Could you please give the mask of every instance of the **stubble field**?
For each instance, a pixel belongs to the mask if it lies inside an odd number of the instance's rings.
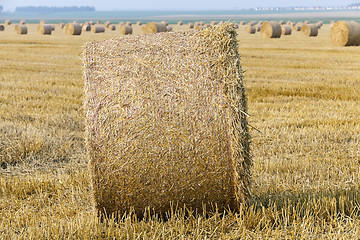
[[[105,238],[128,239],[330,239],[359,239],[360,233],[360,72],[360,47],[333,47],[330,41],[330,25],[325,25],[319,31],[319,36],[312,38],[302,36],[300,31],[277,39],[262,39],[259,33],[249,36],[241,26],[239,30],[239,50],[245,75],[251,127],[253,164],[252,173],[252,197],[249,207],[237,213],[215,214],[185,217],[186,213],[181,209],[175,209],[167,221],[151,217],[138,223],[132,216],[125,216],[123,221],[117,222],[110,219],[105,222],[98,222],[92,206],[91,188],[84,145],[84,127],[82,46],[88,41],[120,37],[117,31],[97,34],[86,32],[79,36],[65,36],[58,27],[51,36],[41,36],[36,31],[36,25],[28,25],[29,35],[16,35],[11,26],[0,34],[0,239],[94,239]],[[184,30],[188,27],[174,26],[175,30]],[[140,27],[134,26],[135,34],[140,33]]]

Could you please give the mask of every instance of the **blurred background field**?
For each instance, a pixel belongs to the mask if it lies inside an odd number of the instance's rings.
[[[90,181],[87,169],[87,158],[84,145],[83,77],[82,48],[85,42],[120,37],[118,29],[97,34],[85,31],[79,36],[65,36],[57,24],[51,35],[39,35],[36,30],[37,24],[28,24],[28,35],[17,35],[11,25],[0,33],[0,239],[114,238],[153,239],[163,238],[194,239],[216,238],[229,239],[280,238],[287,239],[292,238],[357,239],[360,233],[360,194],[359,190],[360,168],[360,60],[360,47],[334,47],[330,40],[330,25],[326,24],[320,29],[317,37],[305,37],[299,31],[277,39],[262,39],[259,33],[251,35],[246,33],[244,25],[239,27],[239,46],[247,91],[252,139],[253,169],[252,199],[249,208],[238,214],[230,213],[223,215],[209,213],[209,217],[199,216],[184,218],[181,209],[175,210],[168,221],[152,218],[138,223],[128,216],[121,222],[110,221],[103,223],[98,222],[92,206]],[[188,30],[187,25],[180,26],[171,24],[175,31]],[[140,26],[133,25],[133,34],[141,34]]]

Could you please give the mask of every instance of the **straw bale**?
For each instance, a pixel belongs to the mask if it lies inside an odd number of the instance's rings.
[[[237,30],[239,27],[240,26],[236,23],[234,23],[234,26]]]
[[[173,27],[171,26],[167,26],[167,31],[169,32],[173,30]]]
[[[256,24],[258,25],[262,25],[263,23],[263,21],[260,21]]]
[[[260,31],[263,38],[280,38],[281,36],[282,31],[281,26],[278,22],[274,21],[270,21],[268,22],[264,22],[261,27],[261,29]]]
[[[202,23],[198,22],[197,21],[194,25],[194,29],[199,30],[204,29],[205,28]]]
[[[89,25],[95,25],[95,22],[93,21],[89,21]]]
[[[261,31],[261,26],[263,25],[255,25],[257,26],[253,26],[255,27],[257,32]]]
[[[19,34],[27,34],[27,27],[24,25],[22,25],[16,24],[14,27],[16,33]]]
[[[4,25],[0,25],[0,31],[4,31],[5,30],[5,26]]]
[[[314,24],[320,29],[323,25],[323,22],[321,21],[318,22]]]
[[[59,23],[59,26],[62,30],[65,26],[65,23]]]
[[[167,27],[166,25],[162,23],[152,22],[148,22],[147,24],[142,27],[142,33],[146,34],[147,33],[154,33],[165,32],[167,31]]]
[[[188,23],[188,25],[189,29],[193,29],[194,28],[194,24],[192,23]]]
[[[309,24],[309,22],[310,21],[306,20],[305,19],[304,24]]]
[[[252,26],[256,25],[256,21],[252,20],[254,21],[250,21],[248,24]]]
[[[284,35],[291,35],[292,31],[292,27],[289,25],[283,25],[281,26],[282,32],[281,34]]]
[[[241,25],[245,25],[245,22],[244,21],[240,21],[239,25],[240,24]]]
[[[123,22],[119,22],[119,26],[125,25],[125,22],[121,21]]]
[[[23,24],[22,25],[26,24],[26,21],[24,20],[20,20],[19,24]]]
[[[166,21],[161,21],[161,23],[166,25],[167,26],[168,26],[168,22]]]
[[[49,35],[51,34],[53,30],[53,26],[49,24],[39,24],[37,27],[37,32],[42,35]]]
[[[210,21],[210,26],[214,26],[218,24],[217,23],[216,21]]]
[[[104,25],[107,29],[111,24],[111,22],[110,21],[106,21],[104,24]]]
[[[71,23],[80,23],[76,20],[75,20]]]
[[[102,24],[102,21],[101,20],[97,20],[97,24]]]
[[[183,25],[183,21],[178,21],[177,25],[182,26]]]
[[[87,31],[91,31],[91,25],[89,24],[84,24],[82,28],[82,31],[85,31],[83,32]]]
[[[136,25],[139,26],[143,25],[142,24],[142,22],[141,21],[137,21]]]
[[[314,37],[318,35],[318,27],[314,24],[304,24],[301,28],[301,33],[305,36]]]
[[[80,35],[82,31],[82,29],[79,23],[69,23],[65,25],[64,29],[64,33],[67,35]]]
[[[171,205],[182,206],[201,212],[204,205],[208,207],[216,205],[220,212],[230,209],[237,210],[249,199],[251,157],[249,151],[249,134],[247,120],[247,106],[237,39],[237,33],[231,24],[227,23],[198,31],[176,32],[134,36],[126,36],[116,39],[87,43],[84,50],[86,130],[86,144],[88,151],[95,206],[100,214],[110,215],[115,212],[121,215],[133,209],[140,219],[147,207],[162,215],[171,209]]]
[[[52,27],[52,31],[55,31],[55,25],[53,24],[50,26]]]
[[[105,32],[105,28],[104,26],[92,25],[91,28],[91,32],[96,33],[103,33]]]
[[[129,21],[128,20],[125,24],[125,25],[130,26],[132,26],[132,23]]]
[[[199,24],[200,26],[204,26],[202,25],[206,24],[202,21],[200,21]],[[222,23],[221,20],[220,23]]]
[[[284,20],[280,20],[278,23],[281,25],[285,24],[285,21]]]
[[[119,29],[120,29],[120,34],[123,35],[127,35],[132,34],[133,31],[132,26],[122,25],[121,25]]]
[[[330,36],[332,43],[336,46],[359,46],[360,44],[360,23],[353,21],[339,21],[335,23],[331,29]]]
[[[6,25],[11,25],[12,21],[11,23],[11,20],[7,20],[3,23]]]
[[[245,28],[246,33],[251,34],[255,34],[257,30],[255,26],[247,25]]]
[[[300,31],[301,30],[301,26],[303,25],[299,25],[297,24],[293,26],[293,30],[296,31]]]
[[[116,30],[116,29],[115,25],[110,25],[107,27],[108,29],[114,31],[112,30]]]

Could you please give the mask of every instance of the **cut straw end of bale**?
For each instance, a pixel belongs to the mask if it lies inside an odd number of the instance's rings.
[[[301,33],[305,36],[310,37],[316,37],[318,34],[318,27],[314,24],[306,24],[302,25],[301,29]]]
[[[81,35],[82,31],[82,28],[80,24],[78,23],[69,23],[65,25],[64,29],[64,33],[67,35]]]
[[[151,33],[167,32],[167,26],[163,23],[150,22],[143,26],[142,29],[142,33],[146,34]]]
[[[84,32],[89,31],[91,31],[91,26],[89,23],[88,25],[84,24],[82,28],[83,33]]]
[[[5,26],[4,25],[0,25],[0,31],[4,31],[5,30]]]
[[[339,21],[335,23],[334,24],[331,29],[330,36],[332,43],[336,46],[359,46],[360,44],[360,23],[353,21]]]
[[[274,21],[269,21],[271,22],[265,22],[262,24],[260,32],[261,32],[261,36],[264,38],[280,38],[281,36],[282,31],[281,26],[278,22]]]
[[[132,209],[141,219],[145,209],[150,208],[156,213],[164,215],[171,210],[172,203],[176,206],[183,206],[201,213],[205,206],[217,206],[217,211],[238,210],[249,198],[251,160],[249,150],[250,139],[247,121],[247,105],[237,39],[237,32],[232,24],[227,23],[197,31],[164,33],[134,36],[130,35],[116,39],[87,43],[84,50],[86,130],[86,144],[89,155],[90,175],[93,188],[94,204],[99,214],[109,215],[114,214],[124,215]]]
[[[127,35],[132,34],[133,31],[132,26],[124,25],[120,25],[120,29],[119,27],[120,33],[122,35]]]

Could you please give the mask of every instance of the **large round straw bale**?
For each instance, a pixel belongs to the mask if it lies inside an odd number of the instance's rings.
[[[257,28],[255,26],[247,25],[245,28],[246,33],[251,34],[255,34],[257,30]]]
[[[141,21],[137,21],[136,25],[139,26],[143,25],[142,24],[142,22]]]
[[[167,32],[167,27],[166,25],[162,23],[152,22],[148,22],[147,24],[142,27],[142,33],[152,33]]]
[[[188,23],[188,25],[189,29],[190,29],[194,28],[194,24],[192,23]]]
[[[305,36],[314,37],[318,35],[318,27],[314,24],[304,24],[301,28],[301,33]]]
[[[96,33],[101,33],[105,32],[105,28],[104,26],[92,25],[91,28],[91,32]]]
[[[194,25],[194,29],[199,30],[200,30],[206,27],[203,26],[203,24],[196,22]]]
[[[245,22],[244,21],[240,21],[239,25],[240,24],[241,25],[245,25]]]
[[[11,20],[5,20],[4,24],[7,25],[11,25]]]
[[[100,214],[121,216],[132,209],[141,220],[146,207],[163,216],[171,210],[171,206],[184,206],[201,214],[205,208],[222,212],[228,209],[238,211],[249,198],[251,157],[250,156],[250,141],[247,119],[247,105],[237,39],[237,31],[230,23],[219,25],[199,31],[192,31],[132,36],[87,43],[84,49],[85,83],[86,145],[88,151],[91,180],[95,205]]]
[[[281,25],[285,24],[285,21],[284,20],[280,20],[278,23]]]
[[[255,27],[257,32],[261,31],[261,26],[263,25],[257,25],[253,26]]]
[[[104,24],[104,25],[107,29],[111,24],[111,22],[110,21],[106,21]]]
[[[248,24],[252,26],[256,25],[256,21],[252,20],[254,21],[250,21]]]
[[[121,36],[122,35],[127,35],[132,34],[133,30],[132,31],[132,26],[125,25],[121,25],[119,28]]]
[[[53,26],[49,24],[39,24],[37,27],[37,32],[42,35],[49,35],[51,34],[53,30]]]
[[[169,32],[173,30],[173,27],[171,26],[167,26],[167,31]]]
[[[59,26],[62,30],[65,26],[65,23],[59,23]]]
[[[89,25],[95,25],[95,22],[93,21],[89,21]]]
[[[330,36],[332,43],[336,46],[356,46],[360,45],[360,23],[353,21],[339,21],[335,23],[331,29]]]
[[[23,25],[26,24],[26,21],[24,20],[22,20],[18,23]]]
[[[166,25],[167,26],[168,26],[168,22],[166,21],[161,21],[161,23]]]
[[[39,25],[47,24],[47,21],[43,20],[40,20],[39,24],[41,24]]]
[[[14,28],[16,33],[19,34],[27,34],[27,27],[24,25],[22,25],[16,24]]]
[[[5,30],[5,26],[4,25],[0,25],[0,31],[4,31]]]
[[[87,24],[89,25],[84,24],[82,28],[82,31],[85,31],[83,32],[87,31],[91,31],[91,25]]]
[[[285,35],[291,35],[292,31],[292,27],[288,25],[283,25],[281,27],[282,29],[282,33],[280,34]]]
[[[177,25],[182,26],[183,25],[183,21],[178,21]]]
[[[271,22],[264,22],[261,27],[261,29],[260,31],[263,38],[280,38],[281,36],[282,31],[281,26],[278,22],[274,21],[269,21]]]
[[[125,25],[130,26],[132,26],[132,23],[129,21],[128,20],[125,24]]]
[[[304,24],[309,24],[309,22],[310,21],[306,20],[305,19]]]
[[[64,28],[64,33],[68,35],[80,35],[82,31],[81,25],[78,23],[68,23]]]
[[[100,20],[95,21],[98,23],[96,24],[101,24],[103,22]]]

